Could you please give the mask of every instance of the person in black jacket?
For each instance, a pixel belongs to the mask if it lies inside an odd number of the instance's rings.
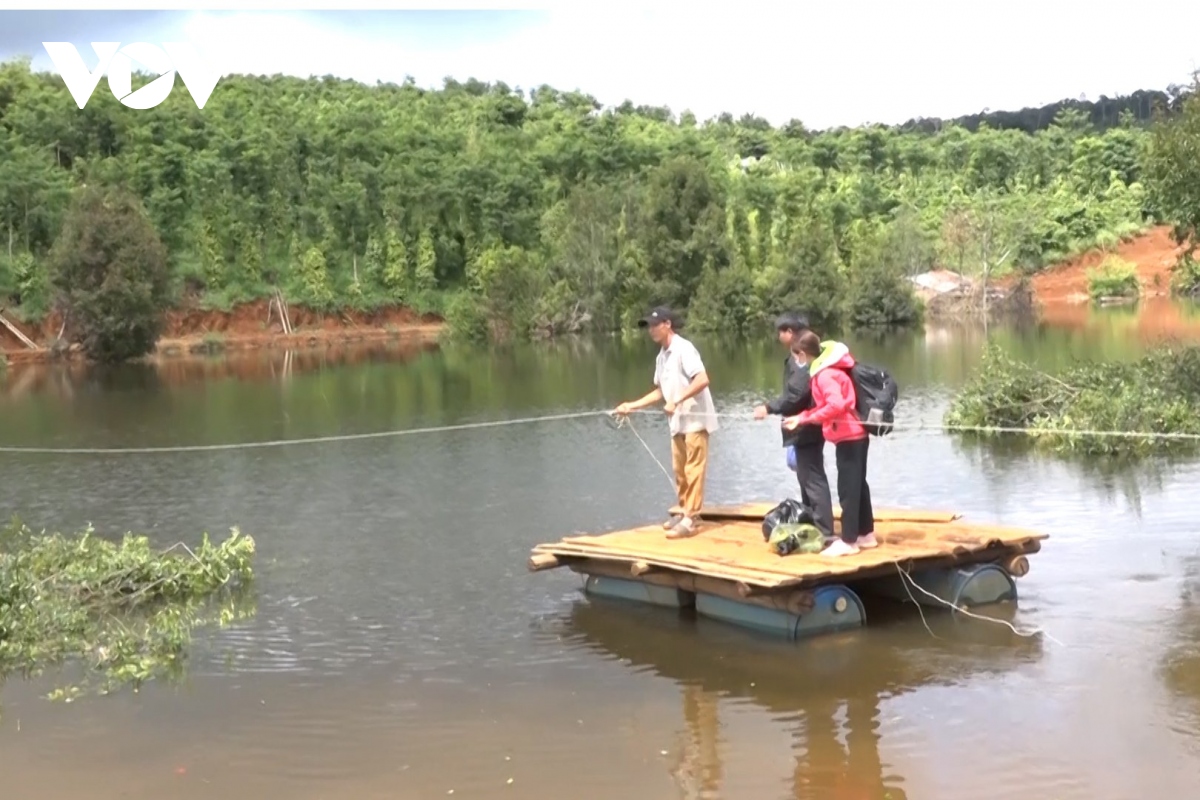
[[[833,519],[831,490],[824,466],[824,440],[820,427],[815,425],[802,425],[792,432],[781,427],[783,446],[795,460],[795,469],[803,503],[813,510],[814,523],[826,537],[833,537]],[[783,393],[776,399],[759,405],[754,412],[755,419],[764,419],[767,415],[791,416],[813,407],[808,366],[797,362],[790,349],[793,339],[810,329],[808,319],[801,314],[789,313],[779,317],[776,322],[779,341],[789,350],[784,363]]]

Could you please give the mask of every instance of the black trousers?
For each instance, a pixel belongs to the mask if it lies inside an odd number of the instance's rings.
[[[801,498],[804,504],[813,510],[814,522],[816,526],[826,537],[833,536],[833,518],[831,488],[824,468],[824,440],[814,444],[793,445],[796,465],[796,473],[801,492]]]
[[[835,459],[838,473],[837,480],[838,496],[842,511],[841,515],[842,541],[853,544],[859,536],[874,532],[874,519],[869,486],[866,479],[868,458],[869,436],[858,440],[842,442],[835,445]]]

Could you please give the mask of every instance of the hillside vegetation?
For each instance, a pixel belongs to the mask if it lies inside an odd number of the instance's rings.
[[[343,80],[232,76],[223,79],[202,111],[180,83],[161,107],[137,111],[124,108],[103,88],[80,111],[58,77],[17,61],[0,64],[0,304],[36,319],[60,301],[52,251],[77,190],[85,186],[122,187],[137,198],[166,252],[173,302],[220,308],[266,296],[278,285],[289,302],[320,310],[402,305],[445,314],[455,332],[481,338],[627,326],[651,302],[686,307],[692,328],[751,329],[784,307],[807,307],[822,326],[856,327],[915,323],[922,312],[905,277],[941,265],[970,274],[1029,271],[1097,245],[1111,246],[1161,217],[1141,184],[1154,109],[1180,106],[1178,90],[947,121],[919,119],[902,126],[809,131],[798,120],[778,128],[752,116],[698,122],[691,114],[629,105],[604,110],[594,97],[544,86],[524,94],[501,84],[447,82],[441,91],[423,90],[412,84],[367,86]]]

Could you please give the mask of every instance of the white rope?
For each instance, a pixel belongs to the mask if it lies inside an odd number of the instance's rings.
[[[121,448],[61,448],[0,446],[0,453],[47,454],[134,454],[221,451],[349,441],[455,431],[592,417],[607,413],[602,411],[585,411],[514,419],[376,432],[268,441],[219,444]]]
[[[898,572],[910,598],[920,611],[921,605],[913,595],[910,586],[936,601],[965,616],[977,620],[1006,626],[1015,634],[1022,637],[1030,638],[1040,635],[1061,646],[1066,646],[1047,632],[1037,627],[1025,630],[1019,629],[1011,623],[1005,620],[989,617],[971,612],[966,609],[948,601],[921,587],[899,563],[895,563],[895,567]],[[922,610],[921,619],[930,635],[934,635],[927,623]]]
[[[612,416],[613,412],[603,409],[578,412],[501,420],[374,432],[279,440],[202,445],[110,448],[88,447],[50,447],[0,446],[0,454],[58,455],[79,454],[106,455],[133,454],[153,454],[225,451],[342,442],[517,425],[605,416]],[[1080,430],[1052,430],[1026,427],[970,426],[919,423],[907,424],[901,422],[893,424],[894,432],[925,433],[961,432],[1023,434],[1033,436],[1096,437],[1198,441],[1200,434],[1179,432]],[[714,412],[718,418],[754,420],[752,413]],[[661,410],[638,409],[628,413],[666,416]],[[653,452],[630,423],[631,429],[653,457]],[[676,411],[679,416],[700,416],[702,412]],[[670,474],[655,456],[655,461],[665,473]]]
[[[610,411],[585,411],[570,413],[377,432],[282,440],[204,445],[120,448],[60,448],[0,446],[0,453],[33,454],[139,454],[224,451],[308,444],[319,444],[528,424],[603,416],[616,420],[616,428],[628,427],[665,476],[674,490],[676,484],[673,474],[658,458],[627,415],[615,415]],[[1022,631],[1006,621],[975,614],[937,596],[918,585],[900,565],[895,564],[910,598],[921,609],[910,589],[910,585],[929,597],[970,618],[1005,625],[1018,635],[1028,637],[1040,634],[1060,645],[1060,641],[1040,629]],[[1018,433],[1049,433],[1037,429],[964,426],[893,425],[895,430],[966,431]],[[1142,433],[1118,431],[1070,431],[1075,435],[1104,435],[1154,438],[1200,439],[1198,434]],[[718,413],[719,418],[753,419],[753,414]],[[662,411],[639,410],[629,413],[662,414]],[[676,412],[685,417],[694,412]],[[929,630],[922,611],[922,621]]]
[[[984,426],[917,423],[908,424],[901,422],[892,423],[892,431],[937,433],[952,432],[999,433],[1008,434],[1022,434],[1034,436],[1095,437],[1157,439],[1196,441],[1200,439],[1200,433],[1143,431],[1053,429],[1029,427]],[[753,414],[745,413],[715,412],[716,417],[728,419],[754,420]],[[693,412],[679,411],[679,416],[704,416],[704,412]],[[638,410],[630,413],[663,413],[650,411]]]
[[[666,477],[673,491],[676,490],[676,480],[673,474],[658,458],[645,440],[637,430],[628,416],[617,417],[617,428],[627,427],[632,431],[644,448]]]

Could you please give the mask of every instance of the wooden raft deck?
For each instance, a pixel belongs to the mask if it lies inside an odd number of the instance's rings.
[[[966,564],[1000,561],[1036,552],[1047,535],[1015,528],[962,523],[956,513],[914,510],[879,510],[875,513],[878,548],[835,559],[800,552],[778,557],[763,540],[760,521],[775,503],[753,503],[740,506],[713,507],[702,510],[700,531],[691,538],[670,540],[659,524],[598,535],[573,536],[534,547],[529,564],[531,572],[565,565],[576,571],[645,580],[664,574],[733,583],[742,597],[895,574],[897,566],[909,571]],[[835,507],[835,520],[840,520],[840,509]]]

